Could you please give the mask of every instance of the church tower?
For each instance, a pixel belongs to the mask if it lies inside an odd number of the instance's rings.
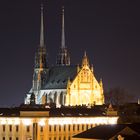
[[[47,68],[46,53],[46,49],[44,39],[44,27],[43,23],[44,25],[43,14],[43,5],[41,5],[41,21],[40,36],[40,42],[37,53],[36,52],[35,61],[34,71],[33,78],[33,84],[32,91],[35,95],[36,97],[36,101],[37,105],[40,101],[39,101],[40,99],[39,94],[41,88],[42,90],[42,88],[45,84],[47,76]]]
[[[65,66],[70,65],[70,59],[67,48],[65,44],[65,31],[64,27],[65,29],[64,24],[64,7],[62,7],[62,26],[61,41],[61,46],[57,57],[56,64],[58,66]]]
[[[37,51],[35,55],[34,74],[33,72],[33,82],[32,87],[28,95],[27,93],[27,96],[29,97],[26,97],[25,102],[25,104],[30,104],[31,94],[34,93],[35,97],[35,103],[38,104],[39,104],[40,100],[41,100],[40,97],[40,91],[45,84],[46,82],[47,76],[48,66],[47,68],[46,53],[46,48],[44,38],[44,27],[43,10],[43,5],[41,5],[41,20],[40,37],[40,43]]]

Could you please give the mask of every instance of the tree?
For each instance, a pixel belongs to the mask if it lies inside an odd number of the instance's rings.
[[[118,105],[116,106],[121,105],[127,103],[131,101],[132,101],[133,97],[132,95],[128,94],[128,93],[125,89],[118,87],[114,88],[113,88],[106,92],[105,93],[105,100],[106,104],[110,104],[110,103],[114,105]]]

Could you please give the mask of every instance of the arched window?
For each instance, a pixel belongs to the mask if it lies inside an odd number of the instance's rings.
[[[57,92],[55,92],[54,95],[54,103],[58,102],[56,101],[57,99]]]
[[[63,91],[62,93],[61,91],[59,100],[61,105],[63,105]]]
[[[46,103],[48,103],[48,96],[46,92]]]
[[[52,94],[50,91],[49,96],[49,103],[53,103]]]

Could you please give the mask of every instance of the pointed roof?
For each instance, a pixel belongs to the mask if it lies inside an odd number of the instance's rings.
[[[57,65],[65,66],[66,65],[70,65],[70,58],[67,48],[65,44],[65,37],[64,22],[64,7],[62,7],[62,25],[61,29],[62,27],[61,40],[61,46],[57,57],[56,64]]]
[[[65,48],[65,31],[64,27],[65,29],[64,24],[64,5],[62,8],[62,29],[61,42],[61,47],[64,48]]]
[[[43,4],[41,4],[41,22],[40,35],[40,47],[43,47],[45,45],[44,42],[44,25],[43,12]]]
[[[82,66],[89,66],[89,62],[88,58],[86,54],[86,50],[84,53],[84,56],[82,60]]]

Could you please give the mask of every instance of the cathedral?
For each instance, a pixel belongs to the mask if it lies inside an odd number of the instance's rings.
[[[35,60],[33,76],[32,86],[30,90],[26,95],[24,102],[26,104],[50,104],[52,103],[56,105],[56,107],[67,106],[79,106],[84,105],[88,106],[95,105],[104,105],[104,101],[103,84],[101,79],[100,82],[97,81],[94,74],[94,70],[92,65],[90,65],[87,55],[85,51],[81,61],[81,65],[71,65],[70,60],[70,56],[68,52],[68,50],[65,44],[65,40],[64,19],[64,7],[62,10],[62,21],[61,46],[59,52],[57,56],[56,65],[54,66],[48,66],[47,64],[46,53],[46,48],[44,38],[44,32],[43,9],[43,5],[41,8],[41,20],[40,39],[40,43],[37,51],[35,55]]]

